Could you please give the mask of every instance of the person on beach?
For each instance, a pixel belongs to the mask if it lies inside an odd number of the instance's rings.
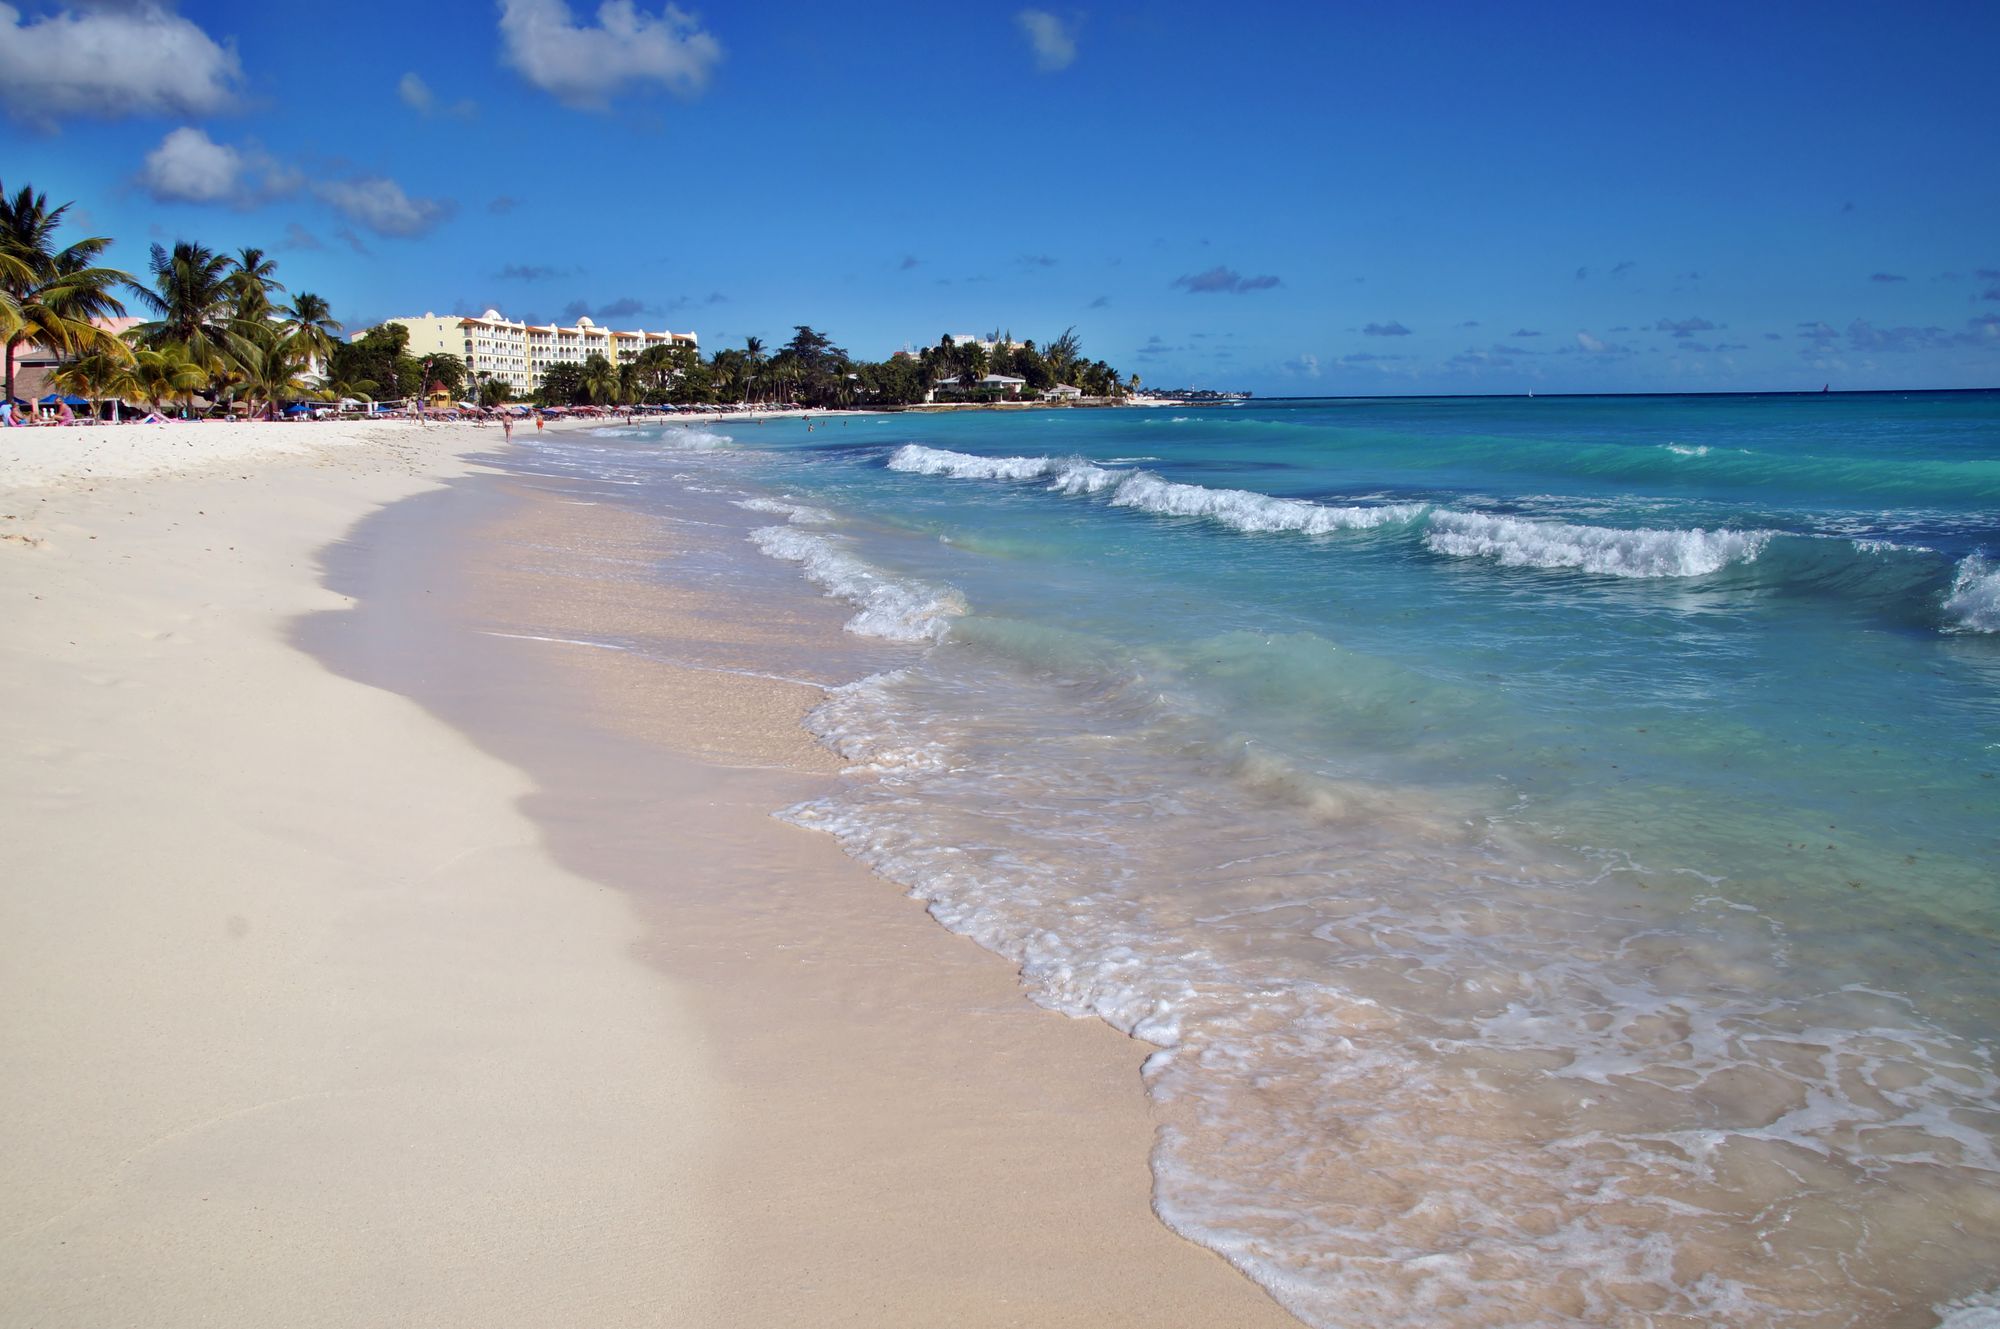
[[[535,417],[535,424],[537,432],[542,432],[545,426],[544,417],[538,413]]]
[[[512,430],[512,419],[511,415],[503,413],[501,417],[501,422],[503,426],[503,431],[506,441],[511,442]]]
[[[75,416],[67,402],[59,402],[58,419],[59,425],[66,427],[75,425]]]

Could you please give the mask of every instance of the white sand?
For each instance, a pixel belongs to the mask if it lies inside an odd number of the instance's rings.
[[[663,980],[628,956],[638,928],[621,896],[558,869],[515,804],[526,782],[403,699],[336,678],[283,642],[288,618],[339,600],[316,586],[312,553],[373,505],[414,491],[496,433],[403,425],[220,425],[5,431],[0,448],[0,845],[0,1137],[0,1322],[13,1326],[664,1324],[701,1272],[673,1266],[689,1227],[689,1156],[708,1123],[701,1039]],[[178,467],[191,477],[57,484],[62,476],[131,475]]]
[[[735,908],[681,936],[647,932],[628,897],[560,866],[519,807],[530,782],[407,699],[338,677],[287,643],[292,619],[345,604],[321,586],[315,554],[375,506],[419,491],[501,440],[496,429],[381,423],[18,430],[0,433],[0,1241],[0,1325],[70,1329],[317,1326],[917,1325],[1281,1325],[1290,1319],[1214,1257],[1168,1234],[1146,1208],[1148,1116],[1129,1039],[1029,1008],[1003,964],[944,931],[824,840],[770,820],[762,786],[737,788],[727,817],[715,770],[674,766],[691,791],[643,842]],[[729,738],[713,693],[681,698],[650,675],[636,681]],[[634,956],[664,955],[683,987]]]

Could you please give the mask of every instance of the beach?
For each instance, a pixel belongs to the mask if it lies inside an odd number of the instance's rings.
[[[499,431],[402,423],[10,431],[0,438],[4,812],[11,867],[0,887],[0,984],[13,1017],[0,1034],[0,1115],[13,1142],[0,1177],[0,1313],[18,1325],[963,1323],[968,1324],[1285,1324],[1293,1321],[1214,1255],[1169,1233],[1148,1209],[1154,1118],[1137,1080],[1143,1044],[1028,1004],[1005,963],[954,938],[831,843],[768,815],[825,788],[836,762],[797,729],[817,684],[729,671],[753,628],[808,663],[838,618],[798,601],[786,622],[663,590],[641,606],[649,631],[687,644],[680,665],[570,645],[617,607],[579,593],[574,560],[660,556],[657,532],[476,475]],[[504,551],[527,538],[560,554],[511,571]]]

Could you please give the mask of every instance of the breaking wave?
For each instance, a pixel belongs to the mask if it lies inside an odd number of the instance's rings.
[[[1426,548],[1445,556],[1489,559],[1503,566],[1579,570],[1609,576],[1643,578],[1704,576],[1731,564],[1754,561],[1777,532],[1689,529],[1623,529],[1440,510],[1419,502],[1340,505],[1169,481],[1151,471],[1109,468],[1076,458],[1034,457],[984,457],[910,444],[898,449],[887,462],[891,470],[961,479],[1048,480],[1051,490],[1074,496],[1110,493],[1109,504],[1166,516],[1203,518],[1245,533],[1291,532],[1312,535],[1422,522]]]
[[[1952,585],[1944,601],[1943,608],[1952,620],[1946,630],[1985,633],[2000,632],[2000,564],[1974,553],[1962,560],[1956,569]]]
[[[1604,575],[1633,578],[1694,577],[1711,574],[1731,564],[1754,561],[1777,532],[1691,529],[1628,529],[1587,526],[1515,517],[1437,511],[1430,518],[1424,544],[1434,552],[1455,557],[1487,558],[1507,567],[1570,568]]]
[[[852,554],[834,537],[783,525],[752,530],[749,537],[765,555],[800,564],[804,575],[830,595],[856,606],[859,611],[845,623],[846,630],[857,635],[910,643],[943,638],[952,619],[967,612],[964,598],[956,588],[910,579],[897,579]]]

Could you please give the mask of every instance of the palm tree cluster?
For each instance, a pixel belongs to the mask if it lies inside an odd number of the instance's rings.
[[[72,204],[50,207],[46,196],[25,185],[10,197],[0,186],[0,336],[5,338],[5,392],[10,401],[15,395],[17,354],[29,342],[55,352],[61,362],[54,379],[60,388],[97,400],[142,402],[157,411],[174,404],[190,410],[197,396],[225,410],[240,404],[251,413],[270,412],[285,402],[330,395],[325,378],[342,330],[325,298],[304,291],[279,304],[288,291],[276,278],[276,262],[254,246],[226,256],[189,240],[151,247],[150,283],[97,262],[112,241],[96,236],[58,248],[56,234]],[[130,296],[149,317],[120,338],[103,329],[101,322],[127,313],[119,294]]]
[[[798,325],[791,341],[768,356],[762,339],[749,336],[741,349],[722,349],[706,361],[690,346],[653,346],[620,366],[594,355],[581,364],[556,364],[548,368],[535,396],[544,405],[787,402],[816,409],[920,403],[937,388],[959,395],[981,395],[980,380],[989,373],[1021,378],[1030,399],[1060,384],[1070,384],[1089,397],[1114,398],[1129,390],[1116,371],[1102,360],[1085,361],[1073,327],[1041,350],[995,331],[990,352],[979,340],[955,341],[949,336],[917,355],[902,353],[880,362],[857,360],[812,326]]]

